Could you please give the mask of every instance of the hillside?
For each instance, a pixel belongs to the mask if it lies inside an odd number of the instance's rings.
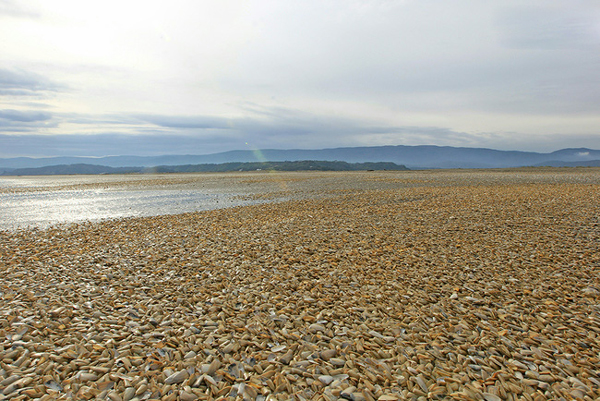
[[[584,148],[564,149],[549,153],[506,151],[482,148],[423,146],[399,146],[352,147],[312,150],[281,150],[269,149],[257,151],[243,150],[201,155],[126,156],[110,156],[98,158],[88,157],[20,158],[0,159],[0,172],[20,168],[31,168],[61,165],[84,164],[112,167],[139,167],[212,164],[255,162],[266,162],[301,161],[305,160],[324,161],[336,160],[349,163],[390,162],[406,166],[411,169],[446,168],[492,168],[515,167],[543,165],[566,166],[570,163],[581,165],[600,159],[600,151]]]
[[[373,163],[351,163],[335,161],[294,161],[292,162],[261,162],[239,163],[207,164],[171,166],[141,167],[125,167],[117,168],[106,166],[84,164],[58,165],[34,168],[13,169],[5,171],[0,175],[65,175],[86,174],[90,175],[99,174],[155,173],[175,173],[208,172],[251,171],[261,170],[284,171],[349,171],[372,170],[408,170],[405,166],[389,162]]]

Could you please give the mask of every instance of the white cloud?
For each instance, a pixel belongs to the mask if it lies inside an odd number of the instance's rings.
[[[480,146],[546,148],[562,142],[558,137],[587,138],[591,144],[599,133],[600,76],[600,9],[596,1],[532,1],[525,7],[521,1],[393,1],[377,0],[357,1],[337,0],[277,1],[273,0],[200,2],[188,0],[158,1],[109,0],[102,2],[24,0],[20,2],[0,0],[0,10],[3,59],[0,68],[0,108],[33,114],[31,100],[43,99],[53,122],[39,127],[41,133],[49,135],[108,134],[141,135],[149,129],[162,134],[219,130],[229,135],[221,146],[236,148],[238,136],[258,145],[286,147],[297,141],[310,148],[375,144],[451,144],[459,146]],[[12,121],[3,128],[8,133],[38,128]],[[219,139],[216,133],[204,136]]]

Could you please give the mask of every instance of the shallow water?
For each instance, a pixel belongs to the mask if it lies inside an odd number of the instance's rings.
[[[54,224],[82,222],[113,218],[173,214],[252,204],[269,201],[322,196],[327,196],[333,192],[344,193],[355,190],[386,189],[402,190],[410,187],[525,184],[536,183],[555,184],[559,183],[588,184],[600,184],[600,168],[580,169],[530,169],[500,170],[395,171],[381,172],[272,172],[165,174],[128,175],[0,177],[0,230],[9,230],[28,227],[47,227]]]
[[[173,187],[146,187],[134,186],[122,188],[107,188],[77,188],[78,185],[90,185],[94,181],[72,179],[68,180],[60,179],[54,181],[46,176],[45,178],[33,180],[1,180],[0,185],[0,225],[0,230],[10,230],[29,227],[37,227],[42,228],[57,224],[73,223],[114,218],[174,214],[257,203],[255,200],[248,200],[241,197],[242,193],[225,188],[215,189],[204,189]],[[74,189],[63,189],[73,184],[75,185]]]

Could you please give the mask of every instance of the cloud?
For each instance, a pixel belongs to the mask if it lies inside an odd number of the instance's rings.
[[[239,62],[226,67],[221,81],[228,90],[241,92],[246,96],[259,93],[279,99],[301,98],[326,100],[332,103],[351,99],[394,109],[441,114],[448,112],[486,112],[548,114],[575,114],[594,112],[600,98],[600,80],[596,72],[600,66],[600,32],[598,8],[593,12],[592,2],[556,3],[539,2],[529,7],[512,7],[492,2],[463,1],[457,2],[368,2],[369,7],[353,7],[330,0],[306,6],[302,3],[284,2],[274,6],[279,19],[269,19],[260,33],[259,40],[253,40],[239,56]]]
[[[11,69],[0,68],[0,96],[40,96],[49,91],[57,91],[60,86],[46,78],[38,74],[20,69],[11,70]]]
[[[227,129],[231,128],[229,119],[225,118],[208,116],[179,116],[157,115],[133,115],[140,120],[146,122],[166,128],[189,129]]]
[[[278,135],[270,137],[264,136],[247,136],[233,131],[219,130],[211,135],[191,135],[156,133],[148,132],[135,135],[116,132],[91,135],[43,135],[27,133],[16,135],[0,134],[0,157],[12,157],[23,156],[36,157],[59,156],[87,156],[98,157],[110,155],[134,155],[147,156],[170,155],[201,155],[235,150],[252,149],[309,149],[332,148],[351,146],[414,145],[433,144],[441,146],[477,147],[507,150],[524,150],[550,152],[563,148],[584,147],[600,149],[600,136],[573,135],[568,137],[561,135],[546,135],[536,138],[515,136],[514,133],[493,133],[473,134],[457,132],[448,129],[432,127],[379,127],[349,136],[333,136],[329,134],[320,134],[324,139],[315,146],[319,134],[311,134],[306,137],[308,141],[300,140],[288,132],[283,131]]]
[[[15,17],[24,17],[31,18],[38,17],[40,14],[28,8],[23,6],[22,2],[17,3],[16,1],[12,0],[0,0],[0,17],[4,16]]]
[[[45,121],[50,119],[53,117],[50,113],[35,111],[23,111],[7,109],[4,110],[0,109],[0,119],[11,121],[20,122],[30,122]]]
[[[600,14],[598,8],[595,13],[589,8],[574,7],[570,3],[562,6],[549,4],[543,5],[536,4],[507,7],[498,13],[497,22],[501,32],[503,43],[509,47],[517,49],[568,50],[586,49],[591,46],[600,47],[600,37],[598,30],[598,18]]]
[[[459,130],[446,126],[399,124],[395,121],[385,123],[359,115],[352,117],[316,113],[281,107],[267,107],[252,103],[245,103],[242,108],[246,114],[236,117],[197,115],[180,116],[174,115],[105,115],[101,116],[87,115],[71,116],[65,120],[85,127],[91,125],[104,132],[119,135],[131,134],[134,139],[129,142],[122,139],[113,143],[115,148],[107,154],[115,154],[118,145],[122,145],[125,152],[142,151],[146,154],[171,154],[179,152],[189,153],[193,150],[206,153],[248,148],[305,149],[346,146],[407,145],[433,144],[463,147],[486,147],[510,150],[554,150],[569,145],[570,140],[585,148],[587,140],[590,146],[600,146],[600,137],[590,134],[555,135],[550,131],[543,135],[530,136],[508,131],[469,131]],[[142,148],[133,144],[138,142],[143,144]],[[75,127],[74,133],[83,131]],[[549,121],[549,127],[557,122]]]
[[[0,149],[0,157],[28,156],[33,157],[60,156],[96,156],[119,155],[147,155],[180,154],[207,154],[225,150],[230,146],[243,146],[241,140],[234,135],[225,132],[209,137],[204,137],[174,134],[166,135],[161,132],[156,134],[148,133],[133,135],[126,133],[113,132],[93,135],[40,135],[36,134],[4,135],[0,134],[0,141],[3,145]]]
[[[305,140],[311,134],[319,136],[326,135],[334,135],[338,140],[341,133],[350,133],[364,130],[364,123],[357,119],[321,115],[307,112],[279,107],[264,107],[257,105],[245,104],[244,109],[249,115],[242,117],[186,116],[166,115],[136,115],[141,121],[184,134],[198,134],[212,130],[227,130],[238,133],[254,141],[264,143],[266,145],[284,141],[296,142]]]
[[[597,144],[600,96],[600,8],[596,0],[574,0],[570,3],[544,0],[488,2],[473,0],[444,1],[380,0],[310,0],[289,3],[274,0],[202,2],[175,0],[169,3],[153,2],[142,8],[134,2],[87,3],[58,0],[51,2],[24,2],[0,0],[0,36],[11,38],[3,43],[3,63],[0,69],[0,109],[6,109],[0,121],[0,132],[55,135],[58,144],[38,151],[116,153],[193,151],[202,153],[247,148],[315,148],[364,145],[425,144],[540,149],[555,148],[573,138],[587,138],[590,144]],[[33,15],[21,4],[34,4],[40,18],[24,18]],[[33,105],[42,98],[48,109]]]
[[[58,126],[58,121],[52,121],[53,117],[51,113],[32,110],[28,110],[0,109],[0,132],[11,132],[18,133],[35,131],[41,129],[54,128]]]

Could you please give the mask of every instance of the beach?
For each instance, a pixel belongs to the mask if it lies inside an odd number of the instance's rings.
[[[167,400],[421,400],[432,399],[479,400],[592,400],[600,398],[600,168],[535,169],[325,173],[256,173],[160,176],[160,185],[190,187],[210,177],[210,185],[222,185],[226,178],[236,182],[236,196],[265,203],[177,214],[120,218],[0,232],[0,400],[50,399]],[[94,181],[63,185],[131,185],[132,178],[112,178],[99,184]]]

